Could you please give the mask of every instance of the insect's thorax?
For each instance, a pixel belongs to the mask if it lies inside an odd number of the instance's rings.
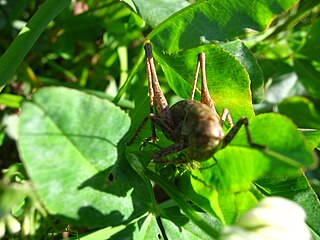
[[[176,139],[172,139],[173,141],[178,142],[183,142],[187,147],[189,157],[195,160],[199,161],[208,159],[215,151],[219,147],[220,141],[224,138],[224,133],[220,124],[219,117],[211,108],[204,104],[200,102],[192,100],[184,100],[175,104],[170,108],[175,126],[176,130]]]

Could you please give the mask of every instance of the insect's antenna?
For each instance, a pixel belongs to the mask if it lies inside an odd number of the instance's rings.
[[[205,54],[204,52],[200,52],[198,56],[199,61],[201,66],[201,87],[201,102],[206,104],[208,106],[214,111],[216,112],[214,104],[209,92],[207,84],[206,76],[205,61]]]

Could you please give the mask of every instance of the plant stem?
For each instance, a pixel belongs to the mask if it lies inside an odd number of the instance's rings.
[[[150,170],[146,169],[145,173],[151,180],[156,182],[163,190],[165,190],[168,195],[178,204],[181,209],[193,223],[194,223],[201,229],[214,239],[218,239],[219,233],[218,231],[217,231],[200,216],[190,205],[186,203],[183,199],[184,198],[180,192],[167,183],[159,176]]]
[[[113,101],[114,104],[117,104],[120,100],[122,96],[126,93],[127,89],[129,86],[135,75],[138,71],[142,65],[142,63],[144,59],[144,52],[142,48],[138,57],[138,61],[137,62],[129,73],[129,74],[125,82],[121,87],[118,92],[118,93],[115,97]]]

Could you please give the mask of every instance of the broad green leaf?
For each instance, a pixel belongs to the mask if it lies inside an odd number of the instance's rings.
[[[152,27],[155,27],[170,16],[171,15],[183,8],[189,5],[188,1],[184,0],[121,0],[124,2],[136,13],[146,22]]]
[[[233,223],[235,219],[251,206],[256,203],[256,197],[249,192],[252,190],[252,182],[258,179],[266,176],[271,177],[283,177],[296,175],[300,167],[311,166],[317,161],[315,156],[302,135],[288,119],[282,116],[274,114],[263,114],[251,119],[250,124],[250,131],[253,142],[268,147],[264,150],[252,149],[247,142],[244,129],[241,129],[229,146],[219,151],[215,154],[216,164],[212,166],[186,173],[180,180],[180,189],[189,198],[199,206],[218,217],[224,223]],[[243,205],[245,200],[247,205]]]
[[[152,214],[149,214],[146,218],[142,220],[136,225],[137,233],[134,237],[136,239],[160,239],[163,237],[161,231],[161,230],[157,222],[156,216]]]
[[[320,129],[320,113],[316,106],[315,106],[313,102],[304,97],[295,96],[287,99],[282,102],[278,105],[279,111],[281,113],[286,115],[292,119],[298,127],[303,128],[311,128]]]
[[[320,130],[312,129],[300,129],[308,141],[310,146],[311,146],[311,149],[318,148],[316,149],[320,150]]]
[[[121,226],[122,228],[117,227],[100,230],[95,233],[90,234],[86,236],[80,238],[86,240],[95,239],[105,239],[106,237],[109,239],[126,239],[130,238],[135,239],[155,239],[155,240],[163,238],[162,230],[168,239],[199,239],[197,238],[206,239],[212,239],[212,237],[203,232],[203,231],[186,217],[177,206],[172,206],[160,210],[158,216],[152,215],[154,214],[149,214],[145,217],[139,219],[139,221],[135,221],[131,223],[126,226]],[[220,229],[221,227],[220,223],[209,215],[205,213],[201,213],[201,216],[209,223],[217,229]],[[161,224],[163,229],[161,230],[158,224]]]
[[[274,0],[270,1],[262,0],[257,1],[245,0],[240,2],[235,0],[222,1],[214,0],[208,0],[206,1],[200,1],[185,8],[183,10],[169,18],[152,31],[148,37],[157,47],[168,53],[173,53],[177,51],[195,47],[200,45],[208,41],[227,41],[232,40],[246,33],[249,28],[257,31],[262,31],[268,26],[275,16],[287,10],[298,1],[294,0]]]
[[[241,40],[237,40],[233,41],[224,43],[219,43],[218,45],[231,54],[242,64],[248,73],[251,81],[251,87],[253,102],[256,103],[261,101],[263,97],[264,93],[263,84],[264,82],[262,72],[257,60],[250,51],[244,44]]]
[[[80,236],[81,240],[87,240],[120,239],[158,239],[162,237],[161,231],[157,224],[156,218],[153,214],[147,213],[133,220],[129,223],[125,225],[121,225],[113,227],[111,226],[95,231],[91,233],[82,235]],[[73,239],[75,240],[80,238],[77,236],[68,239]]]
[[[257,181],[257,185],[265,194],[269,195],[273,195],[285,197],[297,202],[306,211],[307,217],[306,221],[308,225],[313,231],[315,235],[319,238],[320,236],[320,224],[319,220],[320,216],[320,204],[318,199],[316,195],[312,189],[309,183],[307,178],[301,172],[298,177],[284,178],[274,178],[272,179],[268,178]]]
[[[162,239],[163,237],[160,229],[158,225],[156,217],[152,214],[148,214],[147,216],[141,219],[137,222],[133,223],[129,225],[123,230],[114,235],[108,239],[112,240],[121,239],[146,239],[155,240]]]
[[[215,227],[209,222],[201,216],[201,214],[197,211],[195,209],[191,204],[185,201],[184,197],[181,193],[181,192],[177,190],[177,188],[166,182],[163,178],[151,171],[147,169],[146,169],[144,173],[153,181],[157,183],[161,188],[165,190],[172,200],[175,201],[185,215],[196,225],[205,233],[213,239],[217,239],[218,235],[219,235],[219,231],[217,231],[217,228],[219,228],[218,223]]]
[[[294,66],[300,81],[301,81],[310,95],[312,97],[319,100],[320,98],[320,71],[317,70],[312,64],[309,60],[295,59]]]
[[[308,33],[307,39],[304,46],[303,45],[302,49],[298,52],[306,56],[308,59],[318,61],[316,62],[320,62],[320,48],[319,44],[320,32],[320,22],[319,18],[316,22],[311,25],[311,28],[309,32]]]
[[[145,194],[145,188],[143,183],[137,175],[125,161],[124,148],[121,140],[128,130],[130,122],[128,116],[112,103],[94,96],[65,88],[59,87],[43,88],[35,93],[30,102],[25,102],[22,107],[22,113],[20,118],[18,148],[21,158],[36,189],[47,210],[52,214],[66,218],[71,223],[91,227],[111,225],[118,225],[146,211],[148,206],[149,196]]]
[[[203,232],[203,231],[186,217],[177,206],[173,206],[162,210],[160,215],[162,224],[165,230],[165,233],[168,239],[184,240],[185,239],[212,239],[212,237]],[[218,221],[208,214],[199,212],[202,218],[206,220],[212,227],[218,230],[221,230],[221,225]]]
[[[194,75],[198,58],[198,54],[202,51],[206,54],[206,70],[207,82],[210,93],[217,109],[218,113],[222,112],[223,108],[227,108],[230,110],[232,117],[236,120],[243,116],[250,117],[254,115],[252,106],[252,102],[250,90],[250,82],[248,74],[245,69],[235,57],[220,47],[215,45],[208,45],[170,54],[165,54],[161,53],[161,49],[154,48],[154,54],[156,59],[162,66],[167,80],[174,91],[183,98],[188,98],[190,97]],[[198,80],[198,100],[200,95],[199,93],[201,88],[200,80]]]

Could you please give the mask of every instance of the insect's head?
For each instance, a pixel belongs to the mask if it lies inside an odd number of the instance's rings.
[[[219,122],[214,118],[209,118],[205,123],[204,125],[206,125],[201,129],[202,133],[202,138],[201,140],[199,139],[201,143],[201,145],[205,146],[209,149],[214,149],[218,147],[221,141],[224,137],[224,132]]]
[[[189,136],[189,149],[195,152],[197,152],[196,156],[197,160],[201,160],[206,159],[212,155],[219,147],[224,137],[224,133],[218,119],[209,117],[203,121],[199,121],[198,126],[193,130]]]

